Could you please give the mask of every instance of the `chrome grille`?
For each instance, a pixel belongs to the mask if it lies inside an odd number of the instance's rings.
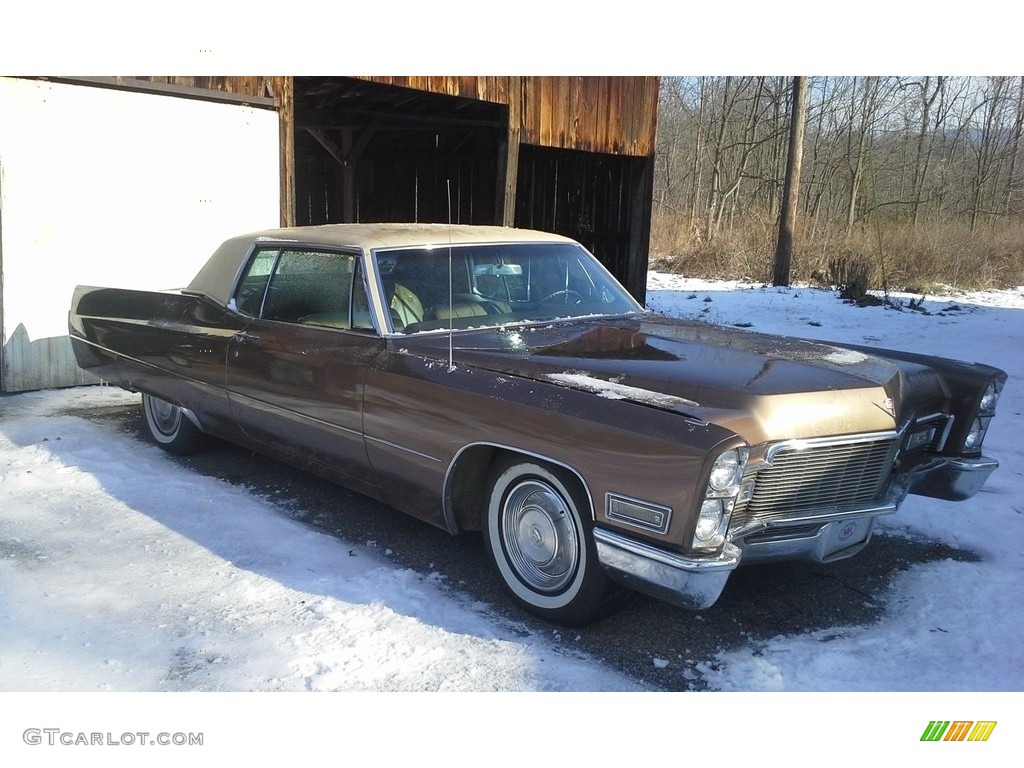
[[[876,439],[864,439],[843,443],[816,444],[812,441],[781,444],[770,449],[770,461],[757,473],[752,497],[734,517],[732,526],[733,530],[769,520],[814,517],[816,512],[827,514],[839,510],[871,505],[882,499],[893,462],[897,444],[895,435],[887,434]]]

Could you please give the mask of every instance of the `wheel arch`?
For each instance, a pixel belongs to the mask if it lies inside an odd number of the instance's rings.
[[[452,459],[445,473],[443,497],[445,523],[449,531],[454,534],[462,530],[472,531],[481,529],[484,515],[483,507],[487,492],[485,481],[494,463],[506,456],[518,456],[540,462],[563,472],[567,480],[576,486],[576,490],[585,498],[591,522],[595,522],[596,514],[593,497],[588,483],[579,470],[569,464],[537,452],[499,443],[481,441],[468,444],[459,450]]]

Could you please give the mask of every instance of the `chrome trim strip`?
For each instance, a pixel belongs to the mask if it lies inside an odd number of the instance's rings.
[[[219,338],[230,338],[241,332],[237,329],[220,328],[212,326],[197,326],[180,322],[164,322],[157,325],[150,319],[113,317],[92,315],[77,315],[81,320],[107,321],[130,325],[135,325],[166,330],[183,331],[200,336],[207,336]],[[70,337],[108,351],[114,352],[83,336],[69,334]],[[134,360],[123,353],[117,352],[118,356]]]
[[[246,395],[230,389],[226,389],[229,400],[236,398],[240,400],[246,400],[251,403],[258,404],[258,407],[295,417],[348,434],[364,437],[362,433],[357,430],[330,423],[318,418],[296,411],[290,409],[282,408],[266,401]]]
[[[597,520],[594,506],[593,495],[587,482],[577,470],[571,466],[547,456],[523,449],[508,445],[485,441],[478,441],[464,446],[456,452],[446,468],[442,484],[442,496],[443,512],[446,523],[450,532],[455,533],[459,530],[450,502],[449,494],[452,471],[462,454],[472,447],[488,447],[511,452],[534,458],[559,467],[572,473],[580,482],[590,507],[590,517],[591,521]]]
[[[770,444],[765,453],[762,466],[771,466],[776,455],[782,450],[800,450],[838,445],[854,445],[869,442],[879,442],[887,440],[893,441],[900,436],[903,431],[889,430],[889,431],[832,437],[801,439],[793,439]]]
[[[190,409],[179,406],[179,409],[198,430],[204,433],[207,433],[195,412]]]
[[[823,524],[836,521],[865,516],[882,516],[896,513],[898,509],[898,504],[894,502],[887,502],[878,505],[861,507],[853,509],[814,513],[810,511],[799,517],[788,517],[776,519],[762,520],[748,527],[741,527],[729,530],[728,535],[729,540],[741,539],[750,535],[769,530],[780,530],[790,527],[796,527],[819,523]]]
[[[441,463],[442,459],[390,441],[380,438],[370,436],[363,434],[364,439],[415,455],[431,461]]]
[[[379,335],[383,337],[389,337],[395,335],[391,329],[390,314],[385,308],[383,298],[383,287],[377,266],[376,249],[371,249],[368,253],[364,252],[361,256],[363,271],[364,290],[366,290],[371,307],[371,315],[374,321],[374,325]]]
[[[180,370],[172,370],[141,359],[129,356],[80,336],[68,336],[73,340],[107,352],[119,361],[127,361],[141,367],[157,371],[163,374],[169,374],[177,378],[199,386],[203,388],[217,392],[224,393],[228,390],[188,375]],[[142,391],[135,386],[133,378],[128,374],[118,375],[125,383],[118,386],[129,391],[135,392]],[[182,407],[177,403],[172,403],[177,406]]]
[[[954,425],[956,418],[954,414],[947,414],[946,423],[945,427],[936,445],[935,452],[940,453],[945,449],[950,434]]]

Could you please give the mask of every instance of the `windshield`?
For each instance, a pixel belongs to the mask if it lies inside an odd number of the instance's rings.
[[[570,243],[550,243],[534,244],[514,243],[386,250],[374,252],[384,298],[390,311],[392,331],[406,333],[452,328],[458,329],[599,315],[616,315],[641,311],[641,307],[584,248]]]

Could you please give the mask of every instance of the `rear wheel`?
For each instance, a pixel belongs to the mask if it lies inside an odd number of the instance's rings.
[[[582,625],[603,617],[610,612],[617,589],[604,573],[598,561],[585,499],[573,479],[553,467],[511,456],[497,465],[492,472],[484,527],[484,536],[489,554],[507,588],[517,602],[533,614],[552,622],[567,625]]]
[[[189,420],[178,406],[144,393],[142,397],[147,428],[154,441],[163,449],[176,454],[188,454],[201,449],[206,443],[206,435]]]

